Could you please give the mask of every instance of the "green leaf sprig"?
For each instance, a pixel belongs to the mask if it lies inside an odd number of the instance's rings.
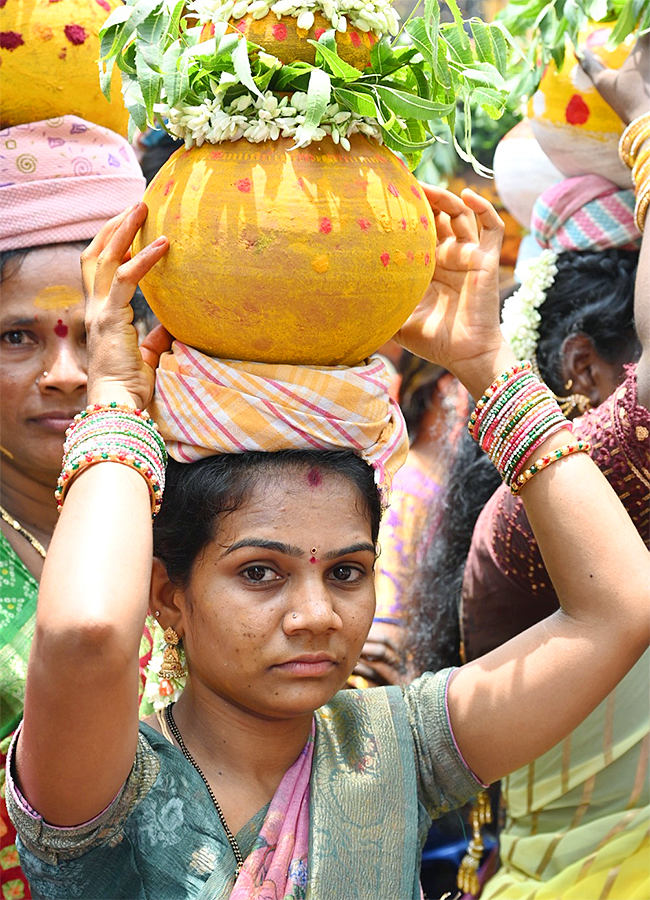
[[[334,29],[311,42],[316,52],[315,64],[299,61],[284,65],[259,46],[246,40],[230,22],[216,22],[213,36],[205,40],[203,27],[188,19],[184,0],[128,0],[110,15],[101,32],[100,77],[103,91],[108,97],[114,64],[122,72],[124,101],[130,114],[130,131],[166,125],[167,119],[192,132],[187,143],[215,140],[214,134],[240,135],[251,110],[260,112],[262,124],[281,112],[284,129],[290,128],[297,146],[305,146],[331,128],[345,129],[350,122],[360,123],[358,130],[374,126],[388,147],[401,153],[413,169],[423,150],[441,140],[441,123],[446,127],[456,152],[483,174],[487,171],[472,152],[472,111],[479,106],[492,120],[501,117],[508,99],[506,76],[509,36],[501,23],[486,24],[476,18],[463,22],[456,0],[447,0],[454,22],[441,23],[438,0],[421,0],[422,15],[412,15],[394,42],[384,35],[372,46],[370,66],[362,71],[346,63],[338,54]],[[267,140],[267,128],[248,128],[249,140]],[[458,103],[462,110],[463,134],[457,135],[456,114]],[[291,108],[291,95],[302,98],[300,108]]]

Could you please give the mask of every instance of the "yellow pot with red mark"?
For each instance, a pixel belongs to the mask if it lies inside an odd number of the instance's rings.
[[[571,46],[567,44],[564,64],[559,71],[553,62],[549,64],[542,78],[538,89],[529,102],[528,113],[535,137],[546,154],[565,177],[589,174],[598,174],[625,188],[630,188],[629,170],[618,160],[617,145],[625,125],[599,94],[581,67]],[[636,39],[635,35],[631,35],[613,51],[606,48],[612,26],[594,26],[585,36],[584,43],[607,67],[618,69],[627,58]]]
[[[112,85],[112,102],[108,102],[102,94],[99,83],[97,62],[100,48],[99,32],[111,11],[122,4],[119,0],[7,0],[0,10],[0,56],[2,87],[1,128],[12,127],[29,122],[51,119],[69,114],[76,115],[126,136],[128,125],[128,113],[123,105],[118,72],[114,73]]]
[[[141,282],[142,291],[158,318],[176,338],[216,357],[280,363],[319,365],[354,365],[371,354],[397,331],[423,296],[433,272],[436,237],[432,212],[416,179],[388,149],[361,135],[352,135],[349,153],[327,138],[304,149],[294,149],[290,138],[253,145],[245,140],[177,151],[158,173],[145,194],[150,213],[135,246],[136,251],[162,233],[171,239],[168,253]]]
[[[331,22],[320,13],[314,13],[314,22],[310,30],[298,29],[296,17],[287,16],[280,18],[270,12],[265,17],[256,20],[250,13],[239,20],[231,20],[231,24],[245,36],[247,40],[263,48],[265,52],[274,56],[284,64],[303,61],[314,65],[316,50],[307,40],[318,40],[321,35],[332,28]],[[361,71],[371,64],[371,48],[377,39],[372,33],[363,32],[350,25],[345,32],[334,32],[338,55],[346,62]],[[202,40],[206,40],[214,35],[214,25],[208,22],[203,28],[201,35]]]

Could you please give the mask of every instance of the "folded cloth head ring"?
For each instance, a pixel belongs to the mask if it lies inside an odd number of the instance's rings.
[[[624,190],[599,175],[588,175],[566,179],[545,190],[535,202],[531,220],[531,233],[542,247],[559,253],[570,250],[598,250],[613,248],[634,250],[639,249],[641,236],[635,222],[634,213],[635,198],[632,190]]]
[[[69,116],[12,127],[2,131],[2,153],[0,157],[0,204],[4,213],[0,217],[0,251],[51,244],[91,239],[107,220],[143,197],[145,181],[133,150],[129,143],[118,134],[75,116]]]
[[[155,397],[149,410],[166,442],[169,454],[178,461],[189,463],[210,455],[251,451],[271,452],[291,448],[326,450],[351,449],[373,466],[377,483],[387,490],[394,474],[406,459],[408,444],[406,428],[401,411],[388,394],[389,377],[381,360],[374,358],[356,367],[310,367],[221,360],[209,357],[176,340],[171,352],[163,355],[157,372]]]

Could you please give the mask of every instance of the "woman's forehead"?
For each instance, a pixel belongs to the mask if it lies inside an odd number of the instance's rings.
[[[235,511],[224,518],[220,531],[220,544],[237,542],[243,533],[254,533],[259,537],[269,536],[272,540],[280,540],[283,534],[291,544],[313,544],[316,534],[322,534],[322,540],[331,540],[338,546],[342,537],[367,538],[371,528],[368,514],[355,485],[344,476],[314,464],[264,474],[257,478],[247,498]]]

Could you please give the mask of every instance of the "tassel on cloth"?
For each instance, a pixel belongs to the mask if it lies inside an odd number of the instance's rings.
[[[472,830],[472,837],[469,843],[467,851],[460,864],[457,876],[457,886],[462,892],[473,895],[478,895],[480,888],[478,876],[478,871],[484,852],[484,846],[481,829],[484,825],[492,822],[492,814],[489,795],[486,791],[481,791],[473,805],[470,814],[470,823]]]

